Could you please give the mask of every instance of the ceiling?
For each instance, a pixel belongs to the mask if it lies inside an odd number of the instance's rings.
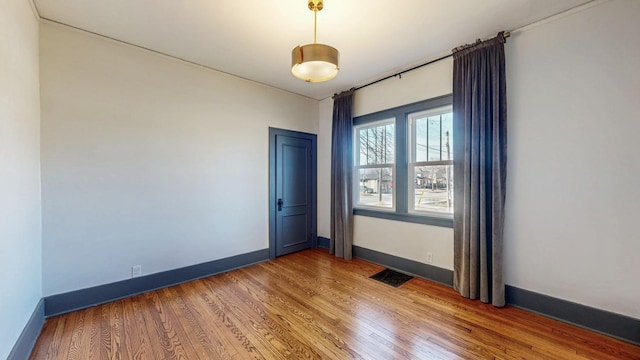
[[[337,77],[325,83],[307,83],[297,79],[290,73],[291,51],[295,46],[313,42],[313,12],[307,9],[307,0],[276,0],[270,1],[248,0],[117,0],[99,1],[77,0],[33,0],[42,18],[108,37],[234,75],[318,100],[449,53],[451,49],[479,38],[488,38],[503,30],[512,30],[586,3],[591,0],[373,0],[325,0],[325,7],[318,15],[317,41],[336,47],[340,52],[340,71]]]

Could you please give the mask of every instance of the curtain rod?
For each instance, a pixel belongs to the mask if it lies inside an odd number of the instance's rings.
[[[397,77],[401,78],[402,74],[415,70],[434,63],[445,59],[453,56],[453,53],[446,55],[430,61],[399,72],[385,77],[360,86],[354,88],[354,91],[361,89],[392,78]],[[504,32],[503,36],[506,38],[510,37],[510,32]]]

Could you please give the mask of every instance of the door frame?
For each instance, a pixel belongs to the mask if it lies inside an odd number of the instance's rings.
[[[300,138],[310,140],[312,145],[311,154],[312,169],[311,200],[311,217],[312,221],[311,238],[311,248],[317,247],[317,135],[315,134],[277,128],[269,127],[269,223],[269,258],[273,260],[276,256],[276,210],[277,206],[276,199],[276,137],[279,135]]]

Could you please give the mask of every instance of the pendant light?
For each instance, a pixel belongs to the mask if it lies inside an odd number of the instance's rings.
[[[314,12],[314,43],[295,47],[292,52],[292,66],[291,71],[294,76],[307,82],[324,82],[332,79],[337,75],[339,68],[339,54],[338,50],[328,45],[316,43],[316,33],[317,13],[323,9],[323,0],[309,0],[308,5],[309,9]]]

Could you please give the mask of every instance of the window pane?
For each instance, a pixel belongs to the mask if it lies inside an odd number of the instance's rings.
[[[445,214],[453,214],[453,165],[438,165],[436,166],[413,166],[413,210],[418,211],[424,211],[437,212]]]
[[[395,133],[393,124],[382,124],[378,126],[358,129],[357,138],[359,149],[359,154],[358,165],[367,165],[390,164],[395,163]]]
[[[441,115],[442,127],[442,145],[443,143],[442,152],[442,160],[453,160],[453,136],[452,138],[453,130],[453,114],[450,112]]]
[[[359,193],[356,197],[358,205],[371,206],[389,208],[393,208],[393,170],[389,167],[382,168],[376,168],[358,169],[359,189],[355,190]]]
[[[411,158],[410,162],[443,161],[452,159],[452,147],[453,115],[450,108],[446,108],[433,111],[412,114],[409,116],[411,136],[410,141]]]
[[[440,115],[434,116],[428,118],[427,133],[428,131],[428,144],[427,142],[428,150],[428,161],[437,161],[441,160],[441,146]]]
[[[418,162],[427,161],[427,118],[421,118],[415,120],[415,134],[414,161]]]

